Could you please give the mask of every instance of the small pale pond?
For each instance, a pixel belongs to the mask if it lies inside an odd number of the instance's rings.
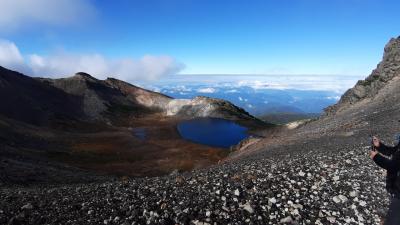
[[[134,128],[133,131],[134,135],[141,140],[144,141],[146,140],[146,132],[145,128],[137,127],[139,128]]]

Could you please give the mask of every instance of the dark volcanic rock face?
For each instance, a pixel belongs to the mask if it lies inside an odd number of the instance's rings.
[[[45,84],[25,75],[0,67],[0,103],[0,115],[20,121],[37,125],[50,125],[53,120],[77,119],[83,116],[84,114],[80,107],[80,99],[75,96],[69,95],[61,90]]]
[[[338,103],[334,105],[329,107],[325,110],[327,114],[331,114],[342,109],[363,99],[368,98],[374,97],[380,90],[384,86],[395,77],[400,76],[400,37],[396,38],[392,38],[389,42],[384,49],[384,53],[382,61],[378,64],[377,68],[364,80],[360,80],[354,87],[350,89],[343,95]]]
[[[106,81],[99,80],[85,73],[76,73],[73,77],[68,78],[54,79],[39,79],[44,83],[48,84],[62,90],[71,95],[79,97],[81,101],[81,105],[80,106],[85,114],[87,119],[92,120],[108,121],[108,117],[114,113],[118,113],[119,111],[123,111],[132,115],[151,113],[149,109],[139,103],[135,99],[129,98],[119,89],[111,85]]]

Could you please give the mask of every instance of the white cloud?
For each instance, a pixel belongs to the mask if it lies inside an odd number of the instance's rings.
[[[264,90],[268,89],[283,90],[293,89],[300,90],[318,90],[333,91],[338,93],[342,93],[353,86],[359,79],[363,79],[359,76],[331,75],[282,75],[278,76],[274,75],[267,75],[263,76],[249,76],[245,79],[237,80],[235,84],[233,81],[231,87],[249,87],[255,90]]]
[[[65,25],[75,23],[83,23],[96,14],[96,10],[90,0],[0,0],[0,30],[11,30],[18,29],[22,27],[28,27],[33,24],[50,25]]]
[[[216,91],[216,89],[212,88],[208,87],[210,88],[201,88],[196,91],[199,93],[215,93]]]
[[[157,87],[153,87],[151,88],[148,89],[154,92],[157,92],[162,93],[163,91],[163,90]]]
[[[43,57],[38,55],[30,55],[28,63],[35,76],[63,77],[80,71],[88,73],[100,79],[103,79],[107,77],[114,77],[119,79],[128,81],[143,80],[155,80],[167,75],[171,75],[176,73],[183,69],[183,65],[175,61],[172,57],[166,56],[156,56],[146,55],[139,59],[129,58],[115,60],[113,59],[108,59],[99,54],[69,54],[59,53],[57,54]]]
[[[177,73],[184,68],[184,65],[178,62],[170,56],[156,56],[146,55],[139,59],[130,58],[120,59],[109,59],[99,54],[70,54],[63,52],[59,52],[55,54],[44,56],[36,54],[25,56],[22,55],[14,43],[4,40],[0,40],[0,65],[5,67],[25,73],[28,75],[57,78],[62,77],[69,76],[77,72],[86,72],[100,79],[108,77],[114,77],[126,81],[155,80],[165,76]]]
[[[179,85],[175,87],[172,88],[175,90],[182,92],[191,92],[192,90],[192,89],[187,87],[184,85]]]
[[[177,74],[179,75],[165,77],[159,85],[165,86],[168,85],[175,87],[179,85],[185,85],[189,88],[198,88],[198,84],[208,87],[212,87],[221,92],[227,93],[231,90],[237,90],[237,93],[252,91],[260,92],[271,89],[280,90],[287,90],[291,89],[296,90],[323,91],[328,91],[335,92],[335,94],[340,95],[350,88],[354,86],[358,80],[363,79],[363,76],[339,75],[230,75],[232,76],[224,75],[197,75]],[[247,90],[250,88],[254,90]]]
[[[247,102],[249,100],[245,98],[243,98],[239,96],[238,98],[240,102],[241,101]]]
[[[240,87],[250,87],[256,90],[269,89],[274,89],[283,90],[291,88],[286,84],[282,83],[275,83],[257,80],[243,80],[241,81],[240,81],[236,84]]]
[[[19,50],[14,43],[4,40],[0,40],[0,63],[1,61],[3,65],[8,67],[12,67],[17,64],[22,64],[24,60]]]
[[[12,42],[5,40],[1,40],[0,38],[0,65],[10,69],[15,70],[20,72],[24,72],[24,73],[29,71],[28,67],[24,64],[24,59],[16,45]]]
[[[302,98],[298,96],[293,96],[292,99],[293,102],[297,102],[301,100]]]
[[[236,93],[239,91],[235,89],[232,89],[225,92],[226,93]]]
[[[331,100],[336,100],[336,101],[340,99],[340,96],[330,96],[326,97],[326,99]]]

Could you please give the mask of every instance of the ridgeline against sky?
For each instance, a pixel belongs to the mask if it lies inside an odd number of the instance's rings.
[[[334,0],[330,1],[308,0],[276,1],[272,0],[248,1],[224,1],[150,0],[146,1],[44,0],[31,1],[23,0],[5,0],[0,2],[0,65],[35,76],[66,76],[78,71],[84,71],[101,78],[112,76],[128,81],[157,79],[163,76],[177,73],[188,74],[333,74],[366,75],[374,68],[382,53],[381,48],[390,37],[398,36],[400,26],[399,1],[393,0]]]

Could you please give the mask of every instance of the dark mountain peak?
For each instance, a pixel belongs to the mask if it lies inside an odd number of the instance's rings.
[[[150,95],[154,97],[158,97],[171,99],[171,97],[164,95],[164,94],[145,89],[132,84],[118,79],[108,77],[105,81],[105,83],[106,83],[114,88],[118,89],[125,94],[142,95]]]
[[[89,74],[84,72],[78,72],[72,77],[75,78],[87,80],[93,80],[97,81],[98,79],[95,78]]]
[[[400,63],[400,36],[397,38],[391,38],[391,39],[386,45],[384,49],[384,54],[383,59],[381,63],[396,63],[396,65],[399,65]]]
[[[9,69],[3,68],[5,67],[0,66],[0,71],[5,71]]]
[[[136,86],[127,82],[114,78],[110,77],[106,77],[108,78],[104,81],[107,83],[114,86],[127,86],[131,87],[140,88]]]
[[[364,99],[371,98],[375,97],[378,93],[381,90],[396,77],[400,77],[400,37],[396,38],[392,38],[385,46],[382,60],[367,78],[363,80],[359,80],[355,86],[344,93],[338,103],[325,109],[326,114],[333,114],[339,111]]]
[[[6,76],[9,77],[15,77],[13,78],[17,77],[30,78],[30,77],[24,75],[16,71],[11,70],[4,67],[0,66],[0,78],[4,77],[3,78],[3,80]]]

